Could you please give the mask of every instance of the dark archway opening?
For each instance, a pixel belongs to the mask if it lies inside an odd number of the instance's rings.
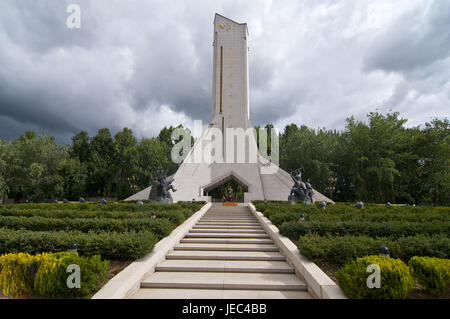
[[[244,202],[244,192],[248,192],[248,188],[245,184],[241,182],[232,175],[217,183],[213,186],[204,189],[204,196],[211,196],[212,202],[222,202],[224,197],[226,197],[227,191],[230,186],[233,190],[235,198],[236,198],[236,202]]]

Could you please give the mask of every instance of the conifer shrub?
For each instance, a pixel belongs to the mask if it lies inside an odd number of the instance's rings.
[[[414,256],[409,260],[408,264],[414,276],[423,288],[424,291],[435,295],[440,296],[447,294],[450,288],[450,259],[444,259],[433,257],[424,257]]]
[[[100,256],[83,257],[74,252],[45,253],[33,255],[22,253],[11,253],[0,256],[0,288],[5,295],[14,298],[19,298],[27,294],[35,293],[45,297],[88,297],[98,290],[101,284],[105,283],[109,264],[107,260],[102,261]],[[69,288],[67,282],[70,275],[67,271],[69,265],[75,265],[79,266],[80,272],[80,287]]]
[[[407,265],[399,259],[373,255],[359,258],[347,264],[336,273],[336,278],[341,289],[348,298],[357,299],[402,299],[407,298],[409,293],[414,288],[414,280]],[[368,281],[372,281],[367,277],[371,276],[373,270],[368,272],[368,265],[378,265],[380,272],[380,286],[369,288]]]
[[[37,231],[15,230],[0,228],[0,254],[23,252],[33,254],[38,254],[44,252],[56,252],[65,251],[70,243],[75,242],[78,244],[78,251],[81,255],[86,256],[101,255],[104,259],[125,261],[138,259],[151,252],[154,246],[160,238],[150,231],[116,233],[118,232],[91,232],[85,233],[73,231],[69,232],[61,231]]]
[[[450,258],[450,237],[441,234],[433,235],[420,235],[403,237],[395,239],[388,237],[378,237],[374,238],[367,236],[333,236],[331,235],[321,236],[314,234],[308,234],[304,236],[301,236],[297,242],[300,252],[314,262],[326,262],[341,265],[360,257],[377,254],[380,246],[385,246],[389,248],[391,257],[398,258],[407,261],[414,256],[431,256],[441,258]]]
[[[61,252],[52,254],[43,254],[44,258],[41,259],[39,267],[34,280],[34,290],[42,296],[51,297],[77,297],[84,298],[89,297],[99,289],[101,284],[106,281],[107,274],[109,263],[107,260],[102,261],[99,255],[88,257],[79,256],[76,252]],[[80,273],[80,284],[79,288],[75,287],[69,288],[67,283],[70,272],[67,272],[69,265],[75,265],[79,267]]]
[[[31,293],[33,288],[33,276],[40,258],[24,253],[20,253],[14,254],[11,253],[0,256],[0,288],[3,292],[4,295],[14,298],[18,298],[25,294]]]

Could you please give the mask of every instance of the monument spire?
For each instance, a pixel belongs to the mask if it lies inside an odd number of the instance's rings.
[[[217,13],[214,20],[213,84],[212,91],[212,103],[213,101],[211,124],[215,127],[219,128],[224,132],[227,127],[248,129],[250,126],[249,118],[248,73],[248,46],[247,42],[248,34],[247,23],[238,23]]]

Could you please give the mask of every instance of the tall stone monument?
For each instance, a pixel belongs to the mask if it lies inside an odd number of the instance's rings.
[[[177,191],[172,193],[173,201],[212,201],[209,192],[221,186],[231,179],[245,189],[244,196],[244,202],[249,202],[253,200],[287,200],[294,184],[290,175],[270,161],[258,154],[256,139],[249,120],[248,29],[246,23],[238,23],[217,13],[214,21],[213,65],[212,102],[211,119],[175,174],[171,178]],[[126,199],[131,200],[148,199],[150,187]],[[314,190],[313,201],[332,201]],[[211,141],[220,139],[220,147],[211,148]],[[204,158],[204,154],[212,154],[213,161]]]

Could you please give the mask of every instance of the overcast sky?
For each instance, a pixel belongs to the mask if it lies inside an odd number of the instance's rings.
[[[438,118],[448,117],[450,113],[450,1],[400,0],[335,1],[265,0],[258,1],[176,0],[153,1],[111,0],[1,0],[0,5],[0,138],[14,138],[28,129],[57,136],[58,141],[69,142],[71,136],[83,129],[94,135],[99,128],[108,127],[115,133],[124,127],[130,127],[139,138],[155,136],[163,126],[182,124],[191,128],[193,119],[209,120],[211,107],[213,22],[216,11],[238,22],[248,22],[249,34],[250,109],[252,125],[272,123],[279,128],[291,123],[305,124],[311,127],[344,128],[346,118],[352,115],[362,120],[369,111],[399,111],[411,127]],[[78,3],[81,8],[81,29],[67,29],[67,4]]]

